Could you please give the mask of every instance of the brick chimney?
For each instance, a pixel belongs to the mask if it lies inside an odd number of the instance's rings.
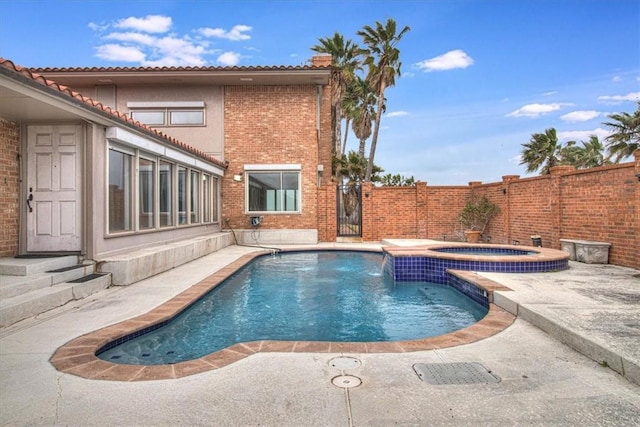
[[[331,55],[317,55],[312,57],[311,61],[311,65],[314,67],[330,67],[332,62],[332,58]]]

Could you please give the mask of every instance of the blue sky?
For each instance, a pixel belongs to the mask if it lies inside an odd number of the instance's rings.
[[[399,173],[435,185],[464,185],[471,181],[496,182],[504,175],[527,175],[519,161],[522,144],[528,142],[532,134],[554,126],[561,140],[587,140],[592,133],[604,139],[609,131],[602,125],[610,113],[635,111],[640,95],[640,0],[494,0],[246,1],[184,0],[124,1],[0,0],[0,55],[22,66],[37,67],[192,65],[303,65],[314,53],[309,49],[322,37],[331,37],[335,31],[361,44],[356,32],[364,26],[394,18],[400,28],[405,25],[412,27],[399,44],[403,74],[387,92],[387,114],[383,117],[375,161],[389,173]],[[349,148],[356,149],[357,140],[351,135]]]

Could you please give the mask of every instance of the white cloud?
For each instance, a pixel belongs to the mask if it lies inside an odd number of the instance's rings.
[[[557,91],[548,91],[550,92],[546,92],[541,95],[545,96],[549,96],[554,95],[558,93]]]
[[[225,52],[217,58],[217,62],[222,65],[227,66],[234,66],[238,64],[240,60],[241,56],[239,53],[233,52]]]
[[[425,72],[440,71],[461,68],[466,68],[474,63],[474,60],[462,50],[456,49],[439,56],[429,59],[421,61],[416,64],[416,67],[425,71]]]
[[[93,22],[90,22],[88,25],[89,28],[94,31],[105,31],[110,27],[108,26],[110,25],[106,24],[101,25]]]
[[[570,104],[553,103],[549,104],[539,104],[529,104],[522,107],[506,115],[509,117],[537,117],[541,115],[556,111],[567,105],[572,105]]]
[[[405,116],[409,114],[408,112],[404,111],[394,111],[396,112],[392,112],[385,114],[385,117],[391,118],[392,117],[396,117]]]
[[[206,37],[212,37],[225,39],[233,41],[248,40],[252,37],[248,34],[244,34],[252,30],[252,26],[242,25],[236,25],[228,32],[221,28],[201,28],[197,31],[201,34]]]
[[[112,33],[105,36],[105,39],[111,40],[115,40],[124,42],[128,42],[136,44],[140,44],[150,46],[156,42],[157,38],[146,34],[130,32],[126,32],[124,33]]]
[[[608,102],[615,102],[613,103],[628,101],[640,101],[640,92],[633,92],[625,95],[599,96],[597,101]]]
[[[521,153],[509,159],[509,163],[517,165],[521,164],[522,162],[523,155]]]
[[[577,141],[587,141],[591,135],[595,135],[602,141],[612,133],[605,129],[601,128],[597,128],[593,130],[577,131],[570,131],[558,132],[557,135],[559,141],[568,141],[572,140]]]
[[[117,28],[128,29],[150,33],[165,33],[171,28],[172,22],[172,18],[170,17],[159,15],[147,15],[145,18],[139,18],[131,17],[119,20],[113,25]]]
[[[153,48],[161,58],[148,61],[142,64],[146,66],[157,66],[161,65],[172,66],[201,66],[207,63],[202,57],[207,51],[205,45],[195,45],[192,41],[173,37],[166,37],[158,39]]]
[[[615,76],[612,78],[612,82],[620,82],[622,81],[622,77],[620,76]]]
[[[117,45],[115,44],[107,44],[97,47],[97,55],[99,58],[111,61],[140,62],[145,60],[145,53],[135,47]]]
[[[574,111],[561,116],[560,118],[565,121],[570,122],[581,122],[590,120],[600,116],[602,113],[592,110],[581,110],[579,111]]]

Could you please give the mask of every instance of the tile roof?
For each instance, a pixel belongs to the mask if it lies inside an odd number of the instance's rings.
[[[125,114],[81,94],[40,75],[36,71],[19,66],[7,59],[0,57],[0,66],[10,71],[18,74],[29,81],[38,83],[53,91],[62,97],[65,96],[79,102],[81,106],[89,110],[96,111],[110,118],[125,124],[129,127],[133,127],[180,149],[226,169],[228,165],[228,162],[223,162],[191,146],[129,117]]]
[[[40,73],[63,72],[129,72],[156,71],[160,72],[175,71],[208,71],[231,72],[278,71],[293,71],[316,70],[330,70],[332,66],[303,65],[305,66],[227,66],[223,67],[209,66],[172,66],[150,67],[54,67],[32,68],[33,72]]]

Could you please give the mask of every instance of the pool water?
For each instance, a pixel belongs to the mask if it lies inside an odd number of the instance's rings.
[[[263,340],[357,342],[401,341],[436,336],[464,328],[476,322],[486,315],[488,309],[447,285],[422,282],[394,282],[393,278],[383,272],[383,256],[378,253],[334,251],[288,253],[260,257],[243,268],[166,325],[99,352],[98,357],[114,363],[147,365],[175,363],[198,358],[236,343]]]
[[[444,248],[439,248],[431,249],[437,252],[451,253],[456,254],[470,255],[493,256],[525,255],[534,255],[538,252],[533,251],[496,247],[489,248],[487,247],[446,247]]]

